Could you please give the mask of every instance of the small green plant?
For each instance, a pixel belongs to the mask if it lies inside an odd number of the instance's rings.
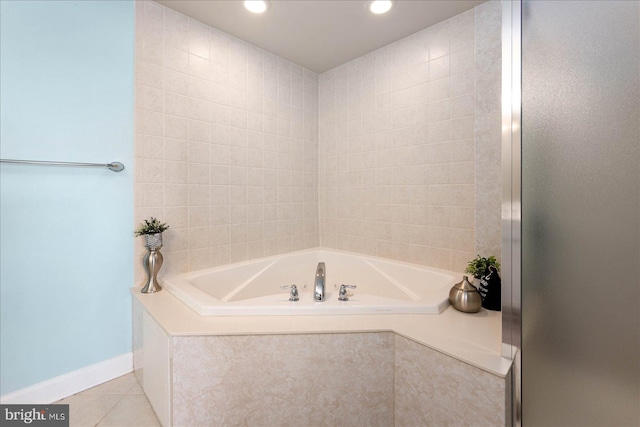
[[[153,217],[150,217],[149,220],[145,220],[135,231],[135,237],[152,234],[161,233],[170,227],[166,223],[162,223],[157,219]]]
[[[478,254],[477,257],[469,262],[465,271],[465,272],[473,275],[474,277],[479,279],[489,273],[489,267],[492,266],[499,272],[500,270],[500,265],[495,256],[490,256],[487,258],[481,257]]]

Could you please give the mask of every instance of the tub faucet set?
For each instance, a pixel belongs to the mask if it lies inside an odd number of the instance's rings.
[[[348,285],[342,284],[339,289],[339,293],[338,300],[343,301],[348,301],[348,293],[347,289],[354,289],[357,287],[354,285]]]
[[[315,277],[314,296],[314,301],[321,302],[325,300],[325,288],[326,270],[324,262],[319,262],[317,266]]]
[[[325,300],[326,296],[325,289],[326,291],[326,268],[324,262],[319,262],[315,273],[314,296],[314,301],[321,302]],[[338,301],[348,301],[351,294],[348,293],[347,289],[355,289],[356,285],[349,285],[341,284],[339,289],[338,296]],[[290,289],[290,294],[289,301],[295,302],[299,300],[299,292],[297,287],[294,283],[293,285],[287,285],[281,286],[281,289]],[[306,288],[305,284],[302,288]]]
[[[299,301],[299,293],[296,285],[294,283],[293,285],[289,285],[281,286],[282,289],[290,289],[290,296],[289,301],[296,302],[294,301]]]

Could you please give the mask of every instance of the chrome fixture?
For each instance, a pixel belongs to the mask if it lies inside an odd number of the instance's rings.
[[[348,301],[347,291],[347,287],[349,289],[354,289],[357,287],[354,285],[348,285],[342,284],[339,289],[339,295],[338,300],[343,301]]]
[[[119,162],[112,162],[107,164],[95,163],[68,162],[48,161],[21,160],[9,159],[0,159],[0,163],[23,164],[41,165],[64,166],[96,167],[104,167],[110,169],[111,171],[118,172],[124,170],[124,165]]]
[[[319,262],[316,271],[315,277],[314,296],[314,301],[320,302],[325,300],[325,289],[326,271],[324,262]]]
[[[281,289],[290,289],[290,296],[289,301],[296,302],[294,301],[299,301],[299,295],[297,287],[294,283],[293,285],[287,285],[281,286]]]

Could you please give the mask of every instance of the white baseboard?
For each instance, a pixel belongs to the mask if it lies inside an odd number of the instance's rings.
[[[128,373],[132,372],[133,366],[132,352],[129,352],[116,357],[33,385],[1,396],[0,397],[0,404],[49,404],[85,390]]]

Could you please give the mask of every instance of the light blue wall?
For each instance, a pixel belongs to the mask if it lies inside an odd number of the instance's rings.
[[[0,361],[1,395],[131,351],[131,323],[129,287],[133,285],[132,221],[133,209],[133,113],[134,6],[132,1],[2,1],[0,5],[1,158],[94,162],[121,161],[126,167],[124,172],[116,173],[103,169],[9,165],[3,164],[0,169]]]

